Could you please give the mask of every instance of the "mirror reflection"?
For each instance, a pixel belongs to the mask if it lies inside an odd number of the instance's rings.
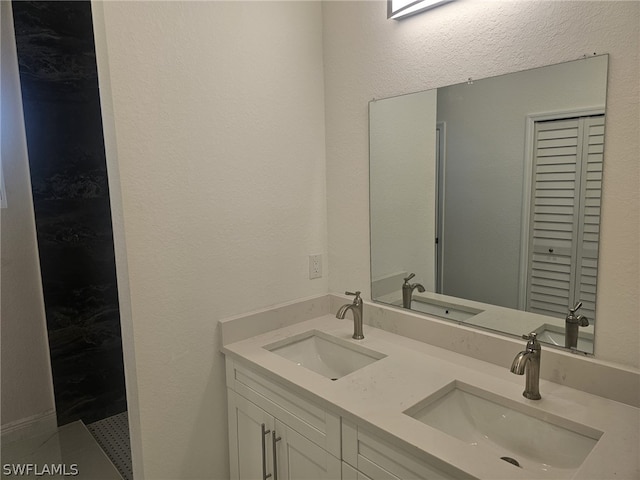
[[[370,193],[372,298],[377,301],[513,335],[536,331],[541,341],[593,354],[593,346],[608,55],[602,55],[545,67],[370,102]]]

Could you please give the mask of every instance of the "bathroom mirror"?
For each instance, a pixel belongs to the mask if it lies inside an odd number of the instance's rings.
[[[576,341],[570,331],[568,348],[585,353],[594,353],[595,308],[608,56],[598,55],[564,63],[433,89],[370,102],[369,108],[370,126],[370,205],[372,300],[470,325],[518,336],[535,331],[542,342],[566,348],[565,318],[573,306],[583,303],[574,316],[583,316]],[[403,285],[412,298],[403,300]]]

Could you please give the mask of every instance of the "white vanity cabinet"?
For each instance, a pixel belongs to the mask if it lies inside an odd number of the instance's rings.
[[[226,365],[227,381],[231,479],[236,480],[275,480],[280,479],[303,480],[343,479],[348,480],[379,480],[452,479],[473,478],[461,472],[446,474],[438,466],[438,460],[410,454],[391,442],[381,439],[362,428],[294,393],[279,384],[228,358]],[[442,465],[450,471],[450,466]]]
[[[229,429],[231,478],[239,480],[269,479],[314,480],[335,480],[341,478],[340,446],[340,417],[327,412],[310,402],[286,390],[277,384],[227,359],[228,415]]]
[[[457,470],[455,474],[445,472],[438,467],[438,463],[442,463],[441,467],[453,472],[451,466],[432,458],[428,460],[424,454],[419,457],[414,456],[390,442],[384,440],[362,428],[348,421],[342,420],[342,445],[343,463],[343,479],[356,480],[399,480],[420,479],[449,480],[470,479],[475,478],[463,472]]]

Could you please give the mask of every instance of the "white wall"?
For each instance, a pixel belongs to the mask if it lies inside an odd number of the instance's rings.
[[[119,279],[128,268],[128,288],[118,285],[127,307],[122,320],[128,387],[135,383],[139,418],[132,437],[137,472],[150,479],[229,478],[223,357],[219,352],[217,320],[273,304],[328,292],[327,263],[323,279],[308,280],[308,254],[322,253],[327,259],[326,220],[324,106],[321,5],[315,2],[94,2],[99,71],[100,82],[111,90],[106,129],[112,128],[115,140],[106,135],[110,182],[119,184],[121,195],[112,195]],[[135,350],[135,365],[126,353]]]
[[[556,113],[605,106],[607,66],[606,55],[492,78],[438,89],[438,121],[445,121],[447,126],[445,208],[443,293],[454,296],[512,308],[518,308],[521,235],[525,155],[525,119],[529,114]]]
[[[14,32],[10,2],[2,1],[0,7],[1,52],[0,81],[1,129],[0,134],[1,158],[7,197],[7,208],[0,209],[1,263],[0,277],[1,367],[1,422],[3,432],[43,420],[55,426],[55,408],[40,271],[24,124]]]
[[[432,90],[413,95],[375,101],[370,104],[370,149],[372,157],[372,166],[370,174],[371,190],[370,200],[376,214],[370,218],[372,255],[371,270],[372,279],[376,280],[400,272],[415,273],[417,277],[411,282],[419,282],[430,291],[435,290],[435,157],[436,91]],[[396,292],[401,292],[402,283],[397,283]]]
[[[616,2],[472,1],[460,0],[399,22],[386,20],[386,3],[382,1],[354,2],[326,2],[323,7],[326,104],[328,229],[329,235],[330,290],[336,292],[357,288],[369,295],[368,192],[368,140],[367,107],[369,100],[463,82],[471,77],[476,79],[574,59],[593,52],[610,54],[602,215],[597,307],[596,357],[636,367],[640,366],[639,247],[639,105],[639,2]]]

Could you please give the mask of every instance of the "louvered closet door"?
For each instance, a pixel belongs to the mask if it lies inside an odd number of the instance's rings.
[[[558,317],[566,316],[569,307],[579,300],[584,302],[582,313],[593,318],[598,237],[604,118],[600,116],[537,122],[535,128],[532,198],[532,209],[530,221],[529,260],[527,298],[527,311]]]
[[[579,217],[582,221],[578,222],[578,235],[576,264],[578,279],[575,286],[575,301],[583,301],[582,313],[592,320],[595,316],[596,283],[601,200],[604,141],[604,116],[584,117],[583,142],[583,165],[581,175],[581,198]]]

